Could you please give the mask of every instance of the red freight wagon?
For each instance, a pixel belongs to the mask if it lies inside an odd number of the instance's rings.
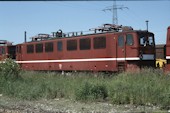
[[[17,61],[23,69],[28,70],[46,70],[69,71],[120,71],[131,70],[142,67],[146,66],[150,66],[155,67],[155,49],[154,34],[148,31],[134,30],[130,27],[116,26],[108,24],[105,24],[103,27],[94,29],[94,33],[83,35],[83,33],[78,34],[77,32],[73,32],[71,37],[70,34],[65,34],[60,30],[59,32],[53,33],[53,36],[47,35],[40,35],[32,38],[34,39],[30,42],[28,42],[17,45]]]
[[[0,40],[0,60],[2,60],[6,58],[10,58],[15,59],[16,58],[16,54],[15,49],[16,51],[16,46],[15,45],[11,45],[13,44],[5,40]]]
[[[167,29],[167,34],[166,47],[166,58],[167,62],[166,69],[168,71],[170,71],[170,25]]]

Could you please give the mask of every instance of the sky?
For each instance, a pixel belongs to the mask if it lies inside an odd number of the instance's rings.
[[[60,28],[64,32],[82,31],[86,31],[91,28],[95,28],[103,24],[108,23],[112,23],[112,19],[113,13],[110,11],[101,11],[108,7],[113,5],[113,1],[31,1],[27,2],[21,1],[0,1],[0,40],[7,40],[16,44],[24,42],[24,31],[27,31],[27,40],[30,40],[30,37],[34,36],[40,33],[44,33],[51,34],[51,32],[57,32]],[[117,10],[118,18],[118,25],[130,26],[137,30],[146,30],[146,20],[149,20],[148,25],[149,31],[155,33],[155,40],[156,44],[166,44],[167,27],[170,26],[170,0],[146,1],[124,1],[115,1],[118,6],[122,5],[125,7],[129,7],[121,10],[119,9]]]

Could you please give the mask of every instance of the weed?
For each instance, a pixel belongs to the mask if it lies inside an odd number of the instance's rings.
[[[144,69],[140,72],[136,73],[121,73],[116,76],[108,77],[94,77],[92,73],[77,73],[73,76],[64,76],[58,73],[53,73],[47,72],[49,73],[37,72],[22,72],[22,79],[18,79],[14,81],[10,79],[7,79],[0,75],[0,93],[6,96],[12,97],[29,100],[36,100],[44,98],[48,99],[61,98],[67,98],[74,99],[82,101],[105,101],[106,99],[114,104],[122,104],[145,105],[153,105],[162,106],[163,109],[169,109],[170,101],[170,76],[164,75],[162,71],[158,70],[150,69]],[[8,73],[5,71],[7,75],[10,73]],[[1,74],[2,76],[2,71]]]
[[[4,77],[6,79],[17,79],[21,76],[19,76],[21,70],[19,66],[16,62],[13,62],[15,61],[9,58],[5,59],[3,59],[5,60],[1,62],[0,65],[0,75]]]
[[[108,96],[108,92],[105,85],[101,84],[94,84],[87,82],[83,82],[78,89],[77,88],[75,95],[76,93],[76,99],[79,100],[87,101],[88,100],[94,100],[92,101],[97,100],[103,100]]]

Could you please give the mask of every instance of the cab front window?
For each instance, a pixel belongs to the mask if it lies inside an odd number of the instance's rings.
[[[140,45],[143,46],[153,46],[154,44],[154,37],[151,35],[142,35],[138,36],[140,37]]]
[[[153,37],[151,36],[148,37],[149,45],[154,45]]]

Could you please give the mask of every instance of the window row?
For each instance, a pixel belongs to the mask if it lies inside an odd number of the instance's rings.
[[[94,49],[99,49],[106,48],[106,37],[95,37],[93,40]],[[91,39],[89,38],[82,38],[84,39],[80,39],[79,42],[79,46],[80,50],[90,50],[91,48]],[[66,47],[68,51],[70,51],[77,50],[78,46],[77,48],[78,43],[77,45],[77,40],[75,39],[71,39],[73,40],[67,40],[67,44],[65,45],[68,47]],[[52,42],[49,42],[45,43],[45,52],[53,52],[54,43]],[[42,53],[43,51],[43,43],[37,43],[39,44],[35,44],[35,52],[38,53]],[[34,53],[34,46],[33,44],[29,44],[28,46],[27,44],[27,53]],[[62,51],[63,49],[63,43],[62,41],[58,41],[57,44],[57,49],[58,51]]]
[[[133,39],[133,35],[131,34],[127,34],[126,37],[126,45],[130,45],[129,46],[133,45],[134,41]],[[124,35],[120,35],[118,38],[118,45],[119,47],[123,47],[125,44],[125,40]]]

